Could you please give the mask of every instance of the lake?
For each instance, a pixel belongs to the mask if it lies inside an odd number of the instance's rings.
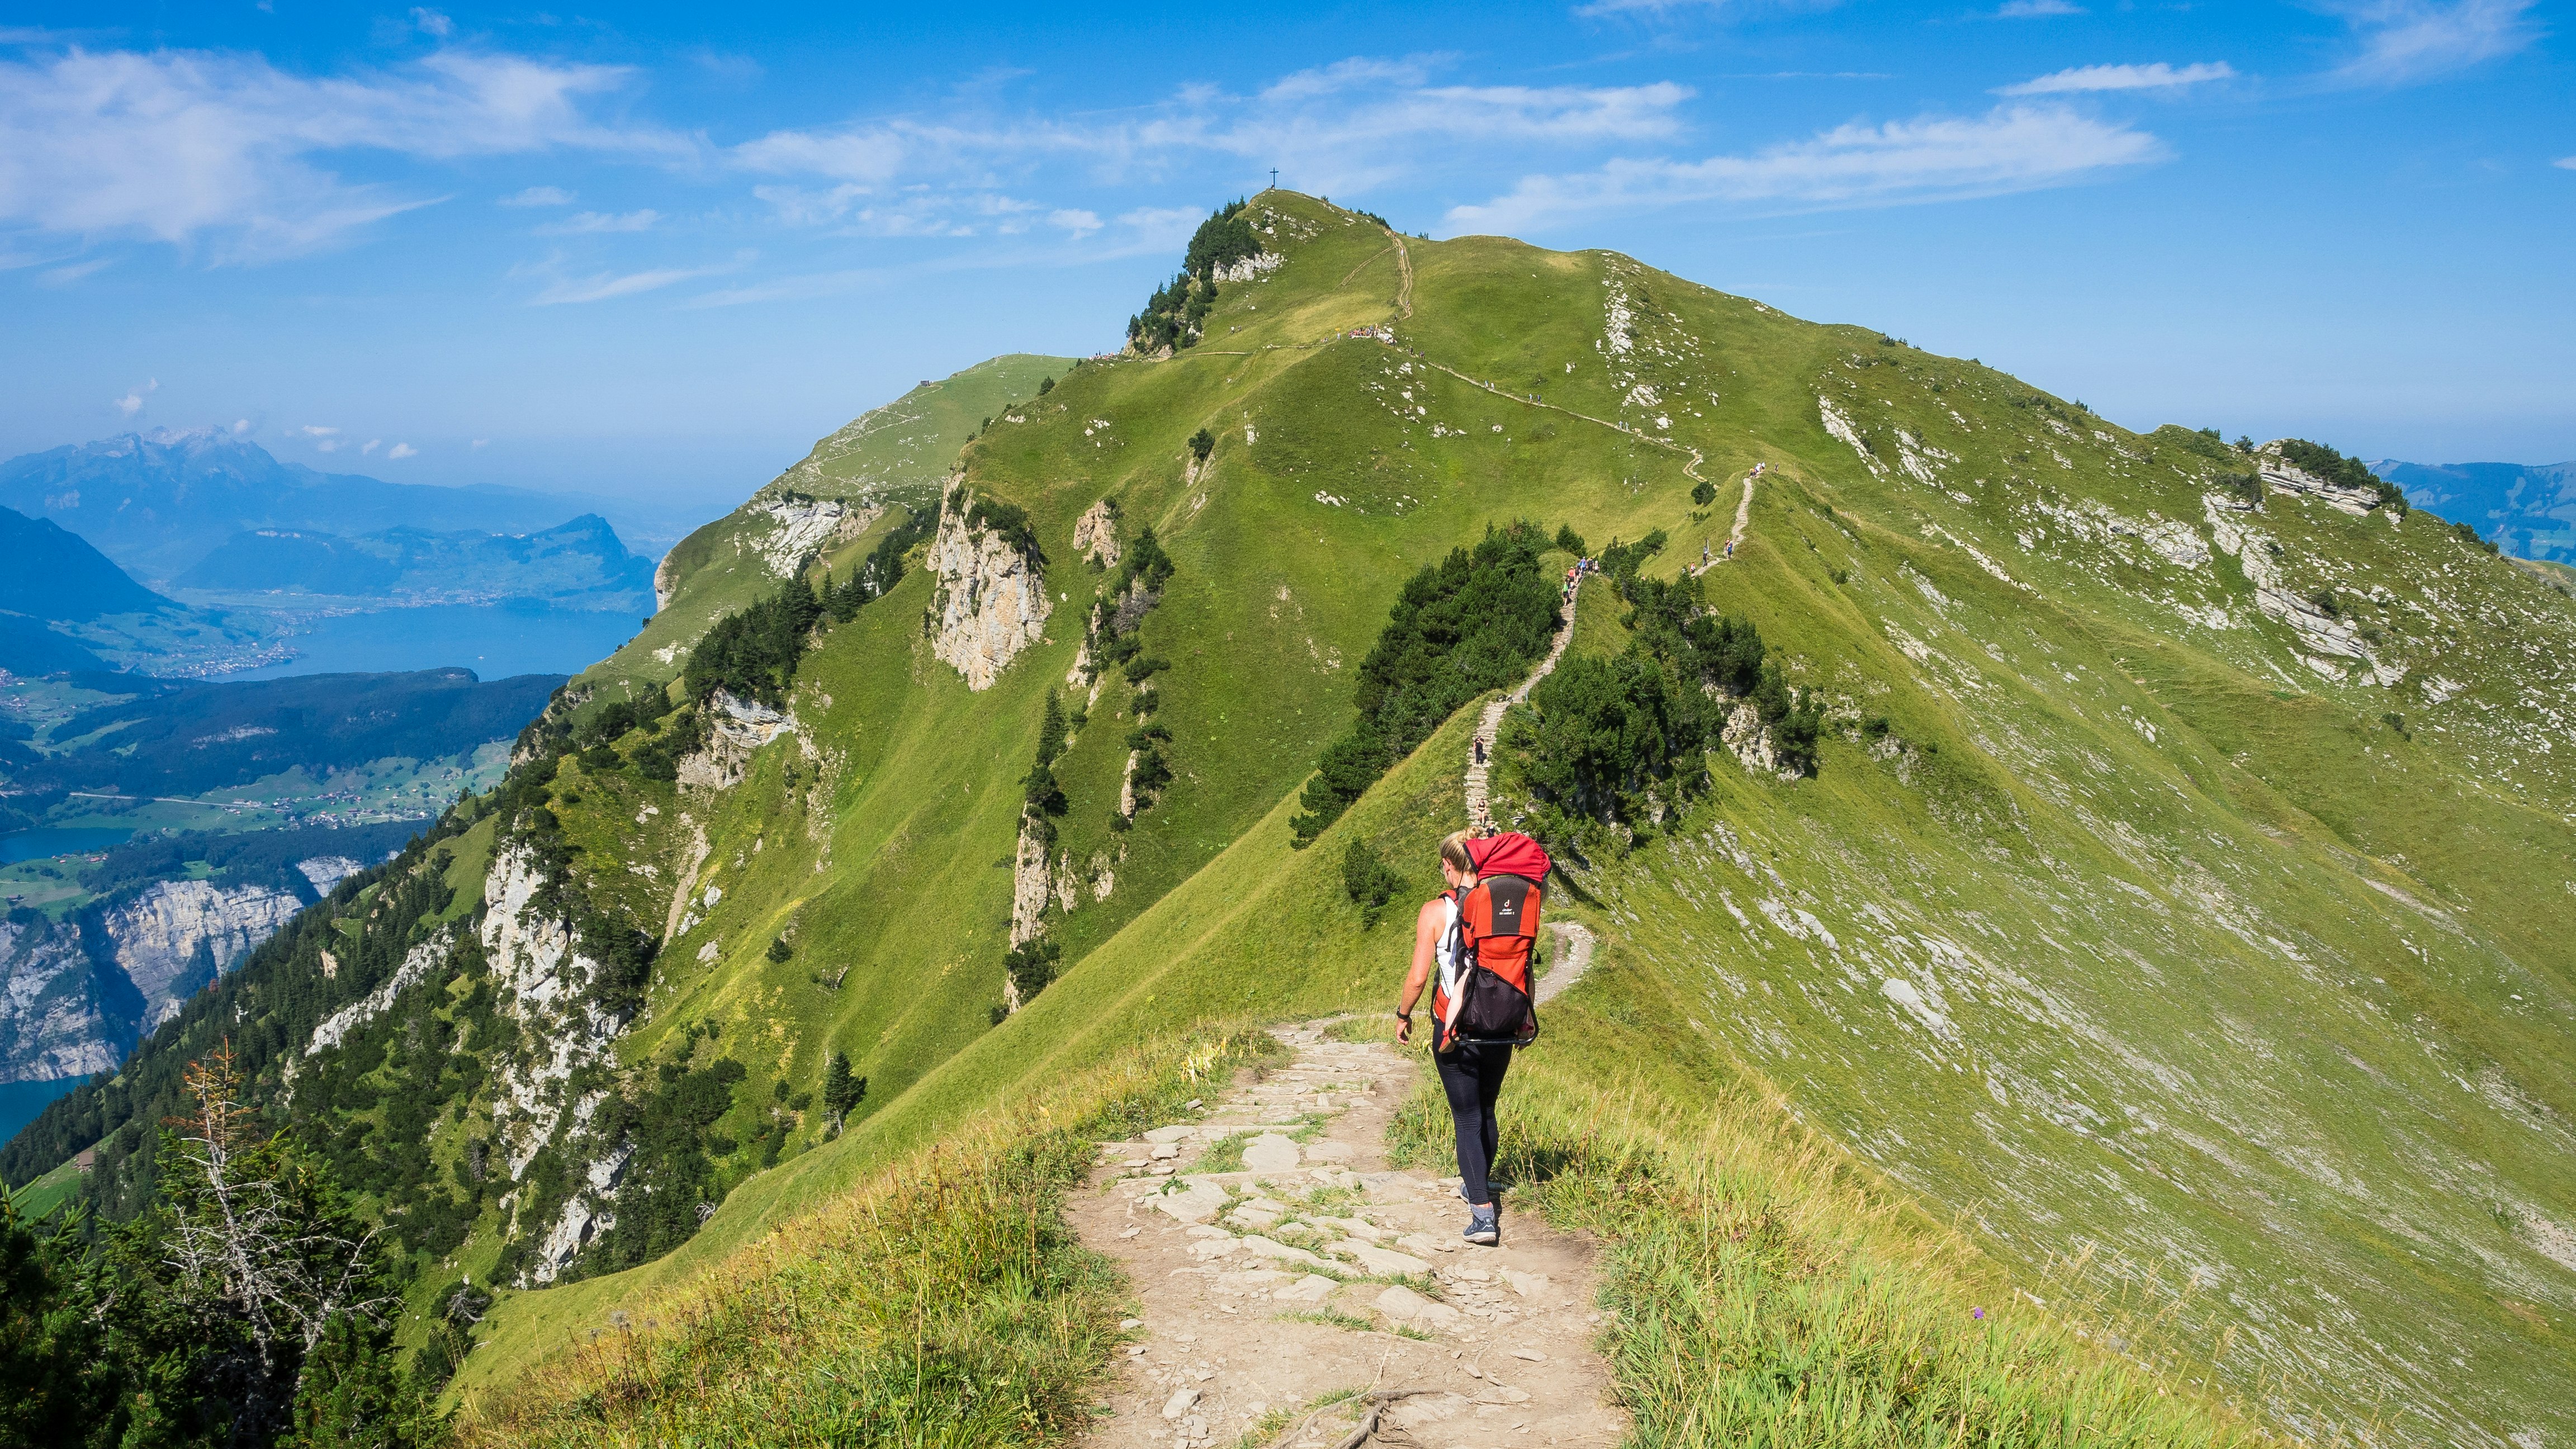
[[[75,1077],[48,1081],[0,1083],[0,1143],[13,1138],[51,1102],[69,1093],[85,1079]]]
[[[409,671],[462,665],[486,681],[527,674],[576,674],[613,652],[640,630],[640,615],[566,610],[523,601],[486,606],[446,605],[384,610],[316,619],[286,640],[299,653],[287,663],[220,676],[224,680],[252,680],[321,673]]]
[[[0,866],[59,855],[101,852],[124,842],[135,833],[132,829],[97,827],[48,827],[0,833]]]

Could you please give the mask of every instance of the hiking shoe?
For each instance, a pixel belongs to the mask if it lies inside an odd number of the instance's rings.
[[[1499,1227],[1496,1209],[1491,1206],[1471,1208],[1471,1219],[1463,1234],[1465,1241],[1474,1244],[1490,1246],[1499,1243]]]

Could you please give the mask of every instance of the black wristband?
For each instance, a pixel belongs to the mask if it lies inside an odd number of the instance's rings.
[[[1395,1013],[1398,1019],[1409,1023],[1412,1018],[1412,1012],[1405,1010],[1400,1010]]]

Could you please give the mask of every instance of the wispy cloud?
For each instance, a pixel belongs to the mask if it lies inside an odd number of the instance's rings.
[[[1060,228],[1076,239],[1086,236],[1102,229],[1103,223],[1095,212],[1085,209],[1058,209],[1051,212],[1047,219],[1049,224]]]
[[[2401,85],[2437,78],[2521,51],[2537,40],[2539,28],[2530,16],[2537,0],[2346,0],[2330,7],[2353,27],[2359,51],[2335,73],[2335,78],[2348,84]]]
[[[1996,12],[1997,18],[2039,18],[2086,14],[2085,8],[2068,0],[2007,0]]]
[[[2553,163],[2558,168],[2576,171],[2576,154],[2560,159]]]
[[[129,391],[122,397],[115,399],[114,404],[124,417],[132,418],[142,410],[149,395],[158,390],[157,378]]]
[[[69,286],[113,264],[113,258],[97,258],[50,268],[39,274],[45,286],[64,287]]]
[[[530,186],[510,196],[499,199],[498,204],[509,207],[551,207],[569,205],[575,200],[575,193],[558,186]]]
[[[2015,96],[2169,89],[2234,78],[2237,73],[2225,62],[2191,64],[2178,68],[2164,61],[2151,64],[2106,64],[2067,69],[2010,86],[1998,88],[1996,94]]]
[[[557,280],[531,299],[531,304],[540,306],[589,303],[636,295],[665,288],[680,282],[729,270],[723,267],[659,268],[626,273],[598,273],[586,277]]]
[[[1395,58],[1356,57],[1287,75],[1247,95],[1191,86],[1159,104],[1094,120],[981,116],[903,116],[855,120],[838,127],[778,130],[730,148],[725,157],[740,169],[781,178],[754,190],[792,223],[843,222],[865,213],[880,227],[892,216],[919,226],[923,207],[908,187],[961,190],[956,178],[1030,177],[1047,166],[1079,165],[1095,180],[1112,182],[1198,158],[1230,157],[1259,166],[1279,165],[1288,184],[1323,193],[1355,191],[1439,165],[1439,151],[1504,145],[1577,146],[1678,135],[1690,88],[1669,82],[1613,87],[1434,85],[1445,57]],[[956,235],[993,230],[961,204],[942,207]]]
[[[555,235],[597,233],[635,233],[648,231],[663,218],[659,212],[648,208],[626,213],[581,212],[563,221],[538,227],[539,234]]]
[[[1515,232],[1606,209],[1646,209],[1714,201],[1780,211],[1882,206],[1986,196],[2073,184],[2115,169],[2163,160],[2168,151],[2154,135],[2056,106],[2012,106],[1975,118],[1928,117],[1879,125],[1847,124],[1810,138],[1752,153],[1694,161],[1619,159],[1587,173],[1525,177],[1510,193],[1484,204],[1454,208],[1446,219],[1451,231]]]
[[[686,154],[695,143],[668,133],[606,125],[587,115],[587,103],[626,84],[629,72],[614,66],[565,64],[496,52],[444,49],[398,69],[313,78],[279,70],[260,57],[197,51],[71,51],[0,66],[0,222],[83,236],[120,233],[208,249],[218,261],[257,261],[314,250],[372,222],[439,199],[345,180],[322,164],[324,157],[368,150],[434,160],[571,148],[660,156]]]
[[[417,450],[409,443],[397,442],[386,454],[387,460],[398,460],[417,456]]]

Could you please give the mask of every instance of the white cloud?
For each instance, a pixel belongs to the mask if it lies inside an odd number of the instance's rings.
[[[570,205],[575,199],[575,193],[562,188],[548,185],[529,187],[508,197],[501,198],[497,204],[510,207],[548,207]]]
[[[2576,171],[2576,154],[2560,159],[2552,164],[2558,168]]]
[[[2086,14],[2085,9],[2069,0],[2007,0],[1996,12],[1997,18],[2039,18]]]
[[[131,418],[137,415],[143,407],[148,396],[158,389],[157,379],[153,379],[115,400],[115,405],[123,416]]]
[[[417,456],[417,450],[407,443],[398,442],[385,454],[388,460],[398,460]]]
[[[1511,192],[1484,205],[1455,207],[1446,218],[1452,232],[1512,232],[1607,209],[1642,209],[1713,201],[1785,210],[1880,206],[1970,198],[2073,184],[2115,168],[2162,160],[2167,150],[2153,135],[2056,106],[2011,106],[1972,119],[1929,117],[1874,126],[1855,123],[1747,155],[1713,157],[1698,162],[1621,158],[1585,174],[1527,176]]]
[[[2529,19],[2536,0],[2349,0],[2331,7],[2351,24],[2360,43],[2360,51],[2334,74],[2337,80],[2355,84],[2396,85],[2431,79],[2523,50],[2537,38],[2539,28]]]
[[[1048,217],[1049,224],[1062,229],[1076,240],[1102,229],[1103,223],[1095,212],[1084,209],[1058,209],[1051,212]]]
[[[308,438],[324,439],[336,436],[341,431],[337,427],[317,425],[305,425],[299,430]]]
[[[532,306],[587,303],[625,297],[656,290],[693,278],[713,274],[722,268],[660,268],[621,274],[603,272],[586,277],[561,279],[548,286],[530,301]]]
[[[444,38],[450,35],[454,28],[451,18],[437,11],[421,7],[413,7],[409,13],[414,25],[424,33],[435,37]]]
[[[382,445],[381,440],[370,440],[361,447],[362,456],[371,455]]]
[[[251,432],[253,425],[249,419],[243,418],[236,421],[231,430],[235,437],[246,436]]]
[[[540,234],[554,235],[592,233],[632,233],[650,230],[663,216],[650,208],[621,214],[581,212],[563,221],[538,227]]]
[[[2165,61],[2146,65],[2110,64],[2071,68],[1996,90],[1997,94],[2012,96],[2165,89],[2235,78],[2237,73],[2226,62],[2196,63],[2177,68]]]
[[[1232,157],[1256,167],[1280,166],[1285,183],[1319,193],[1350,192],[1440,165],[1442,147],[1570,146],[1659,139],[1679,134],[1679,109],[1695,93],[1670,81],[1634,86],[1433,86],[1427,79],[1443,62],[1438,56],[1393,60],[1359,57],[1289,75],[1249,96],[1190,86],[1162,104],[1100,121],[1011,118],[879,118],[826,129],[778,130],[726,151],[735,167],[784,179],[754,189],[787,220],[809,224],[871,213],[882,221],[889,198],[919,184],[961,193],[995,184],[986,177],[1072,162],[1112,181],[1194,157]],[[834,184],[825,187],[793,184],[795,177]]]
[[[281,71],[259,57],[195,51],[73,51],[0,65],[0,222],[87,236],[118,232],[184,245],[208,244],[217,261],[255,261],[310,251],[369,223],[439,199],[346,180],[323,166],[324,157],[370,151],[434,160],[570,148],[665,156],[685,154],[693,144],[665,132],[612,128],[589,119],[586,103],[626,84],[624,68],[556,63],[501,53],[445,49],[399,69],[314,78]]]
[[[489,439],[473,439],[470,443],[470,451],[479,451],[489,445]]]

